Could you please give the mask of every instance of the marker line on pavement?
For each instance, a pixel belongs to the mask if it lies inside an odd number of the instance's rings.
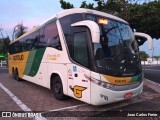
[[[145,80],[146,80],[151,83],[155,85],[156,85],[160,86],[160,84],[158,83],[145,78]]]
[[[9,69],[5,67],[4,67],[0,67],[0,69]]]
[[[160,71],[160,70],[154,69],[144,69],[142,70],[151,71],[158,71],[156,72]]]
[[[20,100],[8,89],[3,85],[0,83],[0,88],[2,88],[12,99],[23,111],[28,112],[26,111],[32,112],[32,110],[28,107]],[[36,117],[33,119],[38,120],[48,120],[44,117]]]
[[[71,106],[62,108],[50,110],[51,111],[59,111],[69,109],[76,108],[84,105],[88,105],[86,104],[81,104],[79,105]]]
[[[23,103],[22,102],[21,100],[20,100],[10,91],[3,85],[0,83],[0,87],[7,93],[18,106],[24,111],[33,111]]]
[[[160,84],[158,83],[145,78],[146,84],[145,85],[149,87],[155,91],[159,94],[160,94]]]

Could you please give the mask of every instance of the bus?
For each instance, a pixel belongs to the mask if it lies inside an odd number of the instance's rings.
[[[9,55],[8,59],[9,63],[9,74],[13,76],[14,79],[19,81],[23,79],[36,84],[50,89],[57,100],[62,100],[66,99],[66,96],[69,96],[92,105],[101,105],[116,102],[134,97],[141,93],[143,88],[143,75],[139,52],[139,45],[141,45],[147,40],[151,49],[152,45],[152,39],[148,34],[136,32],[129,27],[129,23],[122,19],[112,15],[105,13],[93,10],[78,8],[65,10],[57,14],[40,26],[34,28],[17,39],[11,42],[9,46]]]

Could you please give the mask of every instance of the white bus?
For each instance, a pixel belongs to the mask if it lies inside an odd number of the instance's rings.
[[[23,79],[45,87],[51,89],[56,99],[63,100],[68,96],[69,96],[93,105],[102,105],[127,99],[135,96],[141,93],[143,88],[143,76],[139,52],[138,44],[144,43],[142,42],[148,39],[150,47],[151,47],[152,38],[148,35],[143,33],[134,33],[127,22],[115,16],[101,12],[93,10],[77,8],[78,9],[69,9],[59,13],[53,18],[23,35],[19,38],[11,43],[9,49],[9,73],[17,80]]]

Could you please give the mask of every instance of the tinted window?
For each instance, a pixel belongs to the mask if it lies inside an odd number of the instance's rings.
[[[45,26],[44,31],[44,41],[43,41],[45,45],[45,46],[49,47],[53,47],[59,50],[63,49],[61,47],[59,36],[58,31],[56,24],[56,22],[53,22]]]
[[[12,54],[22,52],[22,42],[21,41],[17,41],[15,42],[11,45],[9,47],[9,53]]]
[[[56,24],[56,21],[55,21],[53,22],[52,22],[48,24],[44,27],[43,27],[36,31],[32,33],[18,41],[14,43],[9,46],[9,53],[12,54],[18,53],[20,52],[29,51],[45,47],[53,47],[59,50],[62,50],[60,41],[58,31]]]
[[[70,56],[73,58],[73,46],[72,48],[73,40],[73,32],[75,32],[76,28],[72,27],[71,28],[71,24],[72,24],[76,22],[82,21],[83,19],[83,18],[82,14],[71,14],[73,15],[69,15],[64,17],[60,19],[60,21],[63,31],[65,38],[68,48]]]
[[[80,32],[78,33],[74,33],[74,42],[73,40],[74,44],[73,50],[74,52],[72,53],[74,53],[73,57],[75,61],[83,65],[88,67],[89,65],[88,61],[88,57],[87,42],[86,36],[85,33],[87,32]]]

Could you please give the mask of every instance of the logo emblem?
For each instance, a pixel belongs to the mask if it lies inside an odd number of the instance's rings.
[[[79,86],[75,85],[77,86],[72,87],[74,88],[70,87],[70,89],[74,92],[74,96],[78,98],[82,98],[82,92],[86,89],[88,88],[80,86]]]
[[[76,72],[77,72],[77,67],[75,66],[73,66],[73,71]]]

